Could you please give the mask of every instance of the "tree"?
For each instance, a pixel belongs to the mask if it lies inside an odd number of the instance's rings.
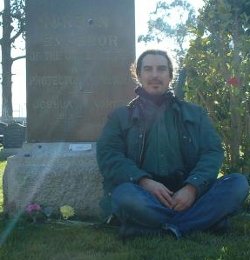
[[[197,28],[193,31],[196,35],[196,39],[191,42],[191,46],[186,57],[185,63],[187,70],[187,81],[186,88],[187,98],[199,103],[206,107],[220,132],[223,139],[226,157],[226,164],[224,168],[225,172],[237,171],[250,172],[250,160],[248,157],[250,153],[250,80],[249,72],[250,66],[250,56],[249,52],[250,46],[250,3],[246,0],[211,0],[207,1],[198,19]]]
[[[186,98],[207,108],[220,133],[223,138],[226,158],[226,163],[223,169],[224,173],[236,170],[244,172],[250,172],[250,160],[248,157],[250,153],[250,61],[250,2],[247,0],[205,0],[205,4],[197,20],[196,20],[192,10],[185,23],[180,19],[183,23],[183,27],[177,25],[173,27],[169,24],[170,18],[170,12],[174,6],[185,6],[184,1],[174,1],[168,5],[166,2],[160,1],[157,5],[156,10],[152,15],[157,14],[161,16],[150,20],[148,34],[145,36],[140,36],[139,41],[148,41],[155,40],[160,41],[164,38],[170,38],[175,39],[178,47],[175,51],[179,58],[179,66],[185,68],[180,70],[179,85],[185,83]],[[183,48],[185,41],[190,41],[190,49]],[[185,79],[185,71],[188,75]],[[161,13],[157,12],[161,9]]]
[[[175,46],[172,50],[175,54],[175,59],[177,63],[178,67],[178,75],[176,75],[173,87],[177,96],[183,98],[184,94],[182,88],[185,81],[186,73],[183,63],[184,58],[187,52],[188,44],[191,36],[190,29],[195,26],[196,22],[195,10],[187,1],[183,0],[175,0],[169,3],[165,1],[160,1],[157,3],[155,11],[151,13],[150,21],[149,19],[148,24],[148,33],[145,35],[140,35],[138,38],[138,42],[142,41],[147,42],[151,41],[155,41],[159,42],[163,40],[170,39],[174,41]],[[176,17],[178,17],[178,23],[176,23]]]
[[[25,20],[24,9],[24,0],[4,0],[4,10],[0,13],[2,20],[2,37],[0,40],[2,55],[2,121],[8,122],[13,119],[12,100],[12,93],[11,89],[12,85],[12,74],[11,70],[13,62],[26,56],[22,56],[12,57],[11,52],[11,48],[15,47],[14,43],[18,37],[24,33]]]

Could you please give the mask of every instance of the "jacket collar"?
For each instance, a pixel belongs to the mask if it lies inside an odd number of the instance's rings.
[[[175,112],[179,114],[182,118],[184,122],[196,123],[197,119],[194,115],[194,113],[192,113],[191,108],[186,104],[189,104],[185,101],[182,101],[175,97],[175,102],[173,104],[173,108]]]
[[[185,122],[195,123],[197,121],[197,117],[194,116],[193,109],[190,107],[186,101],[179,100],[177,97],[173,96],[172,97],[173,102],[172,105],[173,109],[183,120]],[[140,98],[141,97],[137,96],[128,104],[128,106],[131,110],[131,117],[132,121],[137,121],[143,117],[142,109],[141,105]]]

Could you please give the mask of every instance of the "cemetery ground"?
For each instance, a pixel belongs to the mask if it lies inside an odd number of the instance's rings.
[[[96,228],[84,225],[63,225],[56,223],[51,223],[35,224],[25,221],[21,217],[17,220],[6,217],[3,213],[3,204],[2,179],[6,161],[0,162],[0,233],[0,259],[3,260],[24,260],[32,259],[36,260],[53,259],[57,260],[80,259],[133,259],[131,260],[140,259],[198,259],[250,259],[250,205],[249,198],[244,207],[243,212],[232,219],[232,228],[228,234],[218,235],[207,233],[194,233],[181,240],[177,241],[173,238],[168,236],[148,238],[137,238],[123,242],[118,237],[115,228]]]

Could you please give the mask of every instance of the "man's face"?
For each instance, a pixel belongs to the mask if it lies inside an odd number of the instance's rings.
[[[152,95],[162,95],[169,87],[170,80],[169,69],[167,59],[163,56],[162,55],[158,55],[148,54],[143,58],[140,76],[138,78],[142,86],[145,90],[147,92]]]

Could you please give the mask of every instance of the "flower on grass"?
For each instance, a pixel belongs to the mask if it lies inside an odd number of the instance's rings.
[[[71,206],[67,205],[63,205],[65,206],[60,207],[60,211],[63,218],[63,219],[67,219],[66,220],[71,217],[74,216],[75,212],[74,214],[74,210]]]
[[[34,224],[35,223],[37,222],[37,218],[40,216],[41,212],[41,206],[39,204],[35,203],[32,203],[27,205],[25,210],[28,215],[32,218]]]
[[[34,204],[30,204],[26,206],[26,212],[30,214],[35,213],[33,212],[37,212],[41,210],[41,206],[39,204],[33,203]]]

